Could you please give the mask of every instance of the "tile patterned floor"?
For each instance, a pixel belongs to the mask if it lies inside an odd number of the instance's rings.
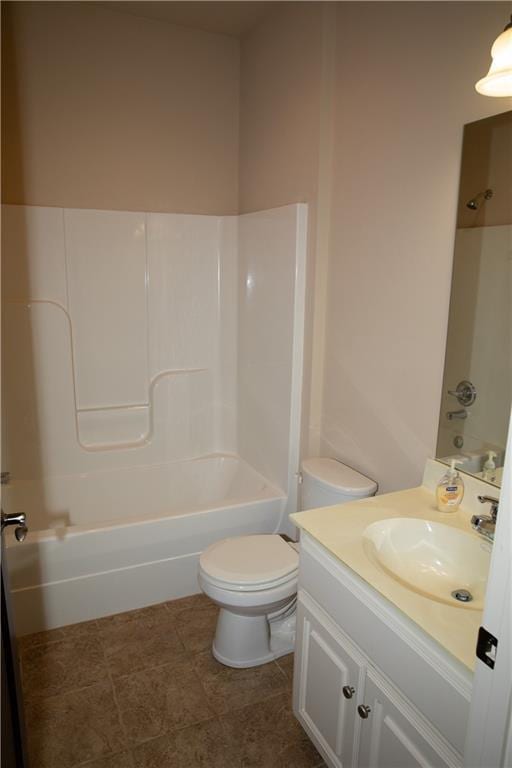
[[[31,768],[269,768],[312,768],[325,765],[292,714],[291,703],[293,655],[257,668],[237,670],[224,667],[213,659],[210,651],[217,615],[217,608],[204,595],[200,595],[26,637],[20,640],[21,666]]]

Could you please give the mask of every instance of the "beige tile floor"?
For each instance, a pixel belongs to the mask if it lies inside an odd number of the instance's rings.
[[[32,768],[189,768],[312,768],[325,764],[295,719],[291,710],[292,655],[256,668],[241,670],[226,668],[213,659],[210,650],[218,610],[205,596],[197,596],[21,638],[20,651],[28,745]]]

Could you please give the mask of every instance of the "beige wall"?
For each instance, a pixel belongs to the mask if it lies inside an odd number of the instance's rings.
[[[245,211],[302,200],[310,204],[313,225],[310,231],[308,316],[302,453],[335,455],[377,479],[384,491],[418,484],[427,455],[434,455],[444,354],[463,124],[507,109],[507,100],[496,101],[477,95],[472,84],[488,69],[490,45],[506,22],[508,3],[363,3],[293,4],[258,26],[241,45],[241,113],[240,202]],[[335,47],[335,74],[329,63]]]
[[[311,199],[316,196],[319,130],[321,55],[321,4],[305,2],[285,5],[258,25],[241,43],[240,194],[240,209],[242,213]]]
[[[54,206],[224,214],[238,212],[238,186],[239,40],[113,11],[91,2],[24,3],[4,3],[3,88],[4,93],[3,168],[2,198],[4,202]]]
[[[338,5],[335,155],[330,252],[322,439],[324,451],[339,456],[379,481],[382,492],[419,483],[425,459],[435,451],[448,310],[463,124],[507,109],[511,100],[494,100],[476,94],[473,84],[488,68],[490,45],[506,21],[509,3],[343,3]]]

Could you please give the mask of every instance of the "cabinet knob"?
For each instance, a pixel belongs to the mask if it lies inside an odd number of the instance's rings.
[[[354,695],[355,691],[354,687],[348,685],[344,685],[342,689],[343,696],[347,699],[351,699]]]
[[[362,719],[367,719],[371,711],[370,707],[366,705],[360,705],[357,707],[357,711],[359,715]]]

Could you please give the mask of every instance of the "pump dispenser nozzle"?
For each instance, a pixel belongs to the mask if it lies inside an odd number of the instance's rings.
[[[490,449],[487,453],[488,457],[483,466],[482,479],[488,482],[495,482],[496,478],[496,465],[494,461],[498,454]]]
[[[450,469],[448,470],[449,474],[454,476],[458,474],[458,472],[455,468],[456,465],[462,465],[463,461],[455,459],[451,459],[450,462]]]

